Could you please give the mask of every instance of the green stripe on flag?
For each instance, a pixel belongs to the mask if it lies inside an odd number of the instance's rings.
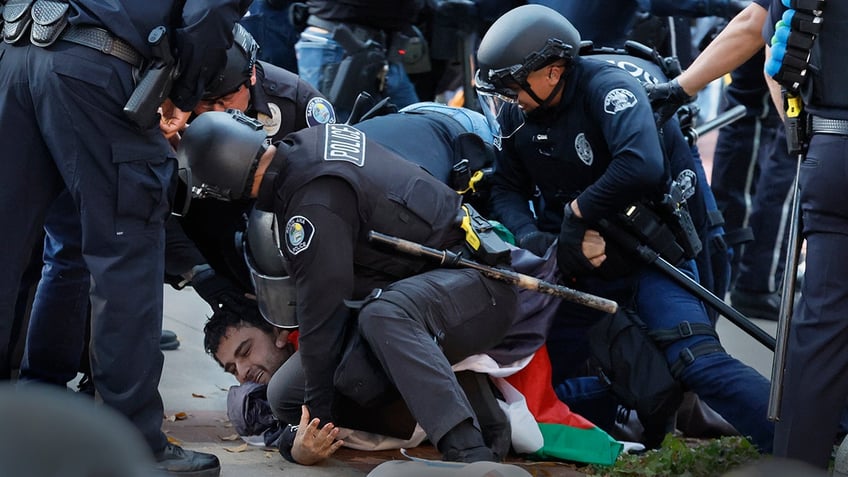
[[[552,458],[585,463],[605,465],[613,465],[624,446],[599,428],[582,429],[560,424],[552,424],[538,423],[539,427],[544,439],[544,446],[534,454],[538,458],[548,460]]]

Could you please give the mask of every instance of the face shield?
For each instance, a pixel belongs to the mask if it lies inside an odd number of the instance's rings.
[[[244,254],[245,262],[249,268],[259,310],[264,319],[274,326],[285,329],[294,329],[298,327],[296,312],[296,289],[293,281],[290,276],[272,276],[263,274],[258,270],[245,246]]]
[[[296,289],[293,281],[288,274],[288,267],[279,248],[279,230],[275,214],[254,208],[251,212],[248,221],[246,234],[242,242],[242,246],[245,262],[250,272],[259,310],[265,320],[275,326],[286,329],[298,328],[296,312]]]
[[[501,140],[510,138],[524,125],[523,116],[520,123],[513,125],[505,125],[501,116],[508,104],[517,104],[518,92],[521,88],[518,83],[513,80],[506,83],[503,81],[504,77],[494,75],[490,81],[482,79],[481,70],[478,70],[475,77],[475,85],[481,109],[492,130],[498,132],[496,143],[500,146]]]

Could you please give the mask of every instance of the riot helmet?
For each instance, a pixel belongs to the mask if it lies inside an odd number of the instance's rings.
[[[222,97],[237,91],[243,84],[248,84],[253,74],[254,67],[256,63],[259,46],[247,30],[236,22],[233,29],[233,42],[226,53],[227,57],[225,66],[208,84],[202,96],[202,100],[210,100]]]
[[[526,91],[541,107],[545,107],[554,96],[561,90],[564,83],[562,79],[555,90],[546,99],[539,98],[531,89],[527,79],[532,72],[564,59],[566,71],[578,53],[581,41],[579,32],[564,16],[552,9],[538,4],[528,4],[510,10],[495,21],[482,38],[477,53],[478,68],[475,78],[475,84],[483,111],[489,121],[496,121],[505,103],[516,103],[519,89]],[[518,129],[503,131],[504,137],[508,137]]]
[[[182,164],[187,164],[191,171],[192,188],[196,196],[214,198],[227,201],[249,198],[259,160],[267,149],[265,142],[266,135],[261,122],[247,116],[235,109],[229,109],[224,112],[208,112],[200,115],[192,122],[183,135],[177,150],[178,161]]]

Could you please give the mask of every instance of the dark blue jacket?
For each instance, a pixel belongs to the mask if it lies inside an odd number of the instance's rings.
[[[152,52],[147,42],[148,33],[157,26],[166,26],[170,32],[171,47],[180,63],[180,77],[175,81],[170,97],[178,107],[185,111],[191,110],[201,96],[209,80],[226,62],[226,50],[232,42],[232,25],[242,17],[252,0],[188,0],[183,2],[176,0],[121,1],[115,0],[70,0],[72,11],[69,20],[71,24],[99,26],[106,29],[129,43],[146,58],[152,58]],[[184,3],[181,12],[178,6]]]

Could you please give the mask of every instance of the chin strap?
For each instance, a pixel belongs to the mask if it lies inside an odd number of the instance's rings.
[[[538,109],[542,110],[547,108],[556,95],[560,93],[564,87],[564,75],[561,75],[558,82],[547,98],[543,100],[535,93],[527,82],[522,85],[522,89],[535,101],[539,104]]]

